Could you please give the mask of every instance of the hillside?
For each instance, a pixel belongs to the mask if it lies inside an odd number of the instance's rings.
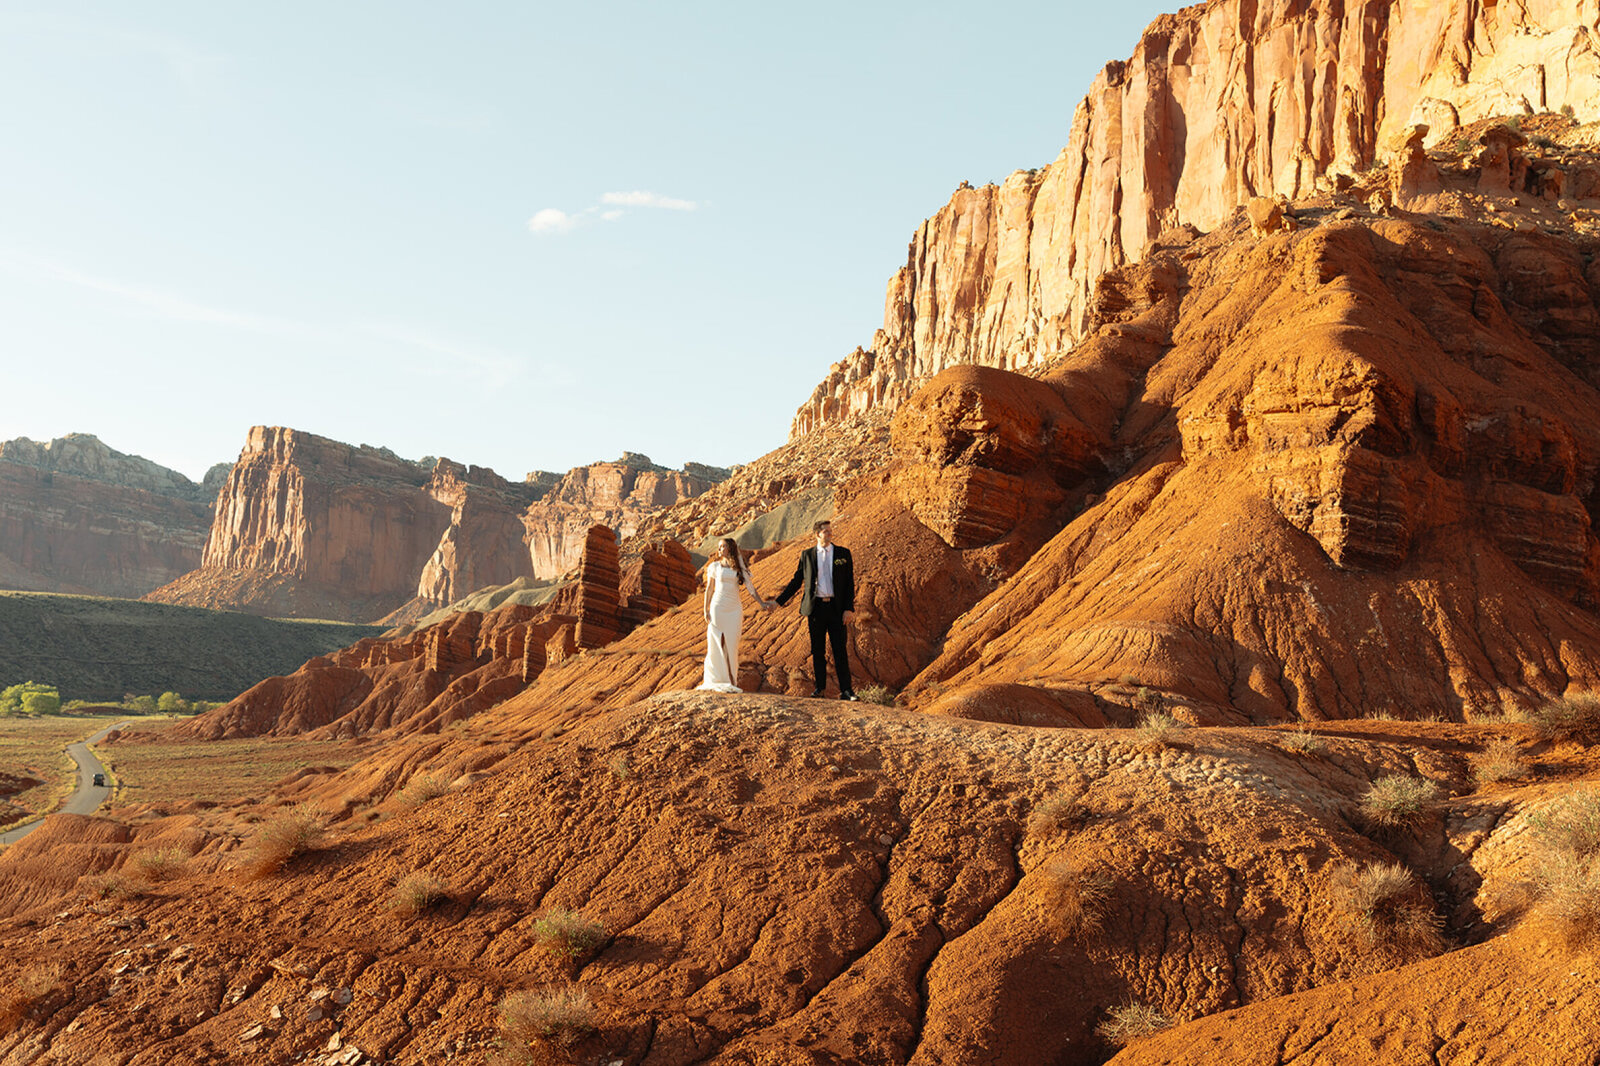
[[[155,694],[170,690],[198,699],[230,699],[266,677],[289,672],[309,658],[327,653],[380,631],[375,628],[327,622],[287,621],[129,600],[0,591],[0,675],[8,684],[29,679],[58,686],[66,699],[121,699],[124,693]]]

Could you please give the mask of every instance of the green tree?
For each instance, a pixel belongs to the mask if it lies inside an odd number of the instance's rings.
[[[157,707],[162,713],[177,714],[186,713],[189,709],[189,702],[185,700],[176,691],[166,691],[160,695],[157,701]]]
[[[59,712],[61,702],[58,690],[53,686],[31,681],[9,686],[0,692],[0,715],[39,714],[54,714]],[[29,709],[28,701],[30,696],[49,697],[42,701],[36,701],[35,705],[42,709],[36,710]]]
[[[157,710],[157,702],[155,698],[149,695],[130,695],[124,700],[124,705],[129,711],[139,714],[154,714]]]
[[[23,696],[23,709],[25,714],[32,716],[54,715],[60,712],[61,702],[58,692],[52,691],[30,691]]]

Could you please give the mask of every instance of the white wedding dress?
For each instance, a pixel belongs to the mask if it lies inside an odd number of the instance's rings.
[[[742,613],[741,587],[735,569],[714,559],[707,568],[715,584],[710,607],[710,618],[707,628],[707,646],[702,683],[697,689],[735,694],[742,691],[737,684]],[[749,571],[744,570],[746,585],[755,590]]]

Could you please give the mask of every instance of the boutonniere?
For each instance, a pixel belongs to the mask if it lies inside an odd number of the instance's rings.
[[[849,565],[850,561],[848,558],[835,558],[833,562],[835,566]]]

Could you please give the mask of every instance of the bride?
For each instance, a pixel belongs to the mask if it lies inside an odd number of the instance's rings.
[[[737,684],[742,613],[741,586],[747,588],[763,611],[770,611],[776,605],[760,597],[736,543],[732,538],[722,538],[718,556],[707,563],[703,607],[703,612],[707,625],[707,645],[703,681],[698,689],[732,693],[742,692]]]

